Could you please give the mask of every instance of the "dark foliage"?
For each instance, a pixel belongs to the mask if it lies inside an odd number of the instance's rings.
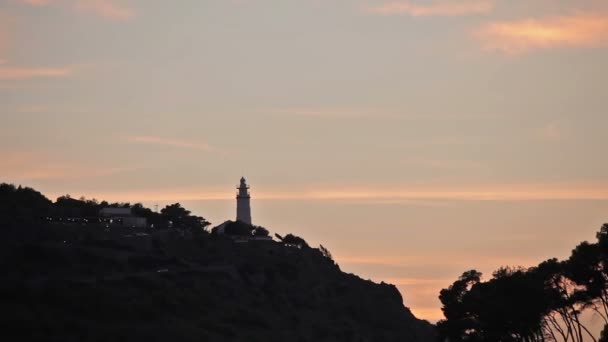
[[[286,244],[296,246],[300,248],[309,248],[309,246],[307,242],[302,238],[298,236],[291,234],[287,234],[281,241]]]
[[[573,250],[569,259],[564,261],[550,259],[532,268],[513,268],[505,267],[496,271],[491,279],[485,282],[481,282],[481,274],[475,271],[466,272],[448,288],[441,291],[440,298],[445,319],[437,323],[441,341],[521,341],[526,342],[547,341],[598,341],[598,337],[593,335],[580,318],[583,311],[591,310],[608,325],[608,225],[604,225],[598,233],[596,243],[583,242]],[[606,328],[601,338],[605,340]]]
[[[52,215],[52,202],[45,197],[40,193],[33,189],[28,187],[15,187],[14,185],[2,183],[0,186],[0,218],[5,221],[25,220],[29,221],[36,220],[42,220],[47,216]]]
[[[165,228],[170,225],[175,228],[192,231],[203,231],[211,224],[202,217],[193,215],[178,203],[166,206],[160,213],[155,212],[139,203],[134,204],[126,203],[109,203],[105,201],[100,202],[95,199],[87,199],[83,197],[75,199],[68,195],[60,196],[54,203],[38,192],[31,188],[2,183],[0,187],[0,219],[6,224],[10,222],[27,222],[31,223],[52,221],[65,223],[74,222],[99,222],[99,211],[104,208],[130,208],[132,213],[136,216],[146,218],[149,225],[159,228]]]
[[[183,234],[185,228],[198,223],[180,204],[170,205],[158,214],[138,204],[112,204],[64,196],[54,204],[32,189],[1,185],[0,190],[0,227],[4,235],[0,242],[0,265],[2,276],[0,284],[1,320],[0,339],[8,341],[205,341],[392,342],[422,342],[434,339],[434,328],[429,322],[417,320],[403,304],[402,297],[393,285],[376,284],[342,272],[322,251],[310,249],[303,239],[289,234],[282,243],[253,241],[241,243],[207,234]],[[71,215],[82,218],[95,213],[98,208],[114,205],[131,208],[133,212],[156,222],[172,221],[173,228],[148,230],[135,234],[132,229],[108,230],[99,226],[49,221],[46,215]],[[237,224],[235,229],[261,236],[269,236],[268,229]],[[295,244],[304,248],[297,249],[285,244]]]
[[[253,234],[255,236],[265,237],[269,236],[270,233],[269,232],[266,228],[259,226],[255,228],[254,227]]]
[[[321,246],[320,244],[319,249],[323,256],[324,256],[330,260],[334,261],[332,255],[329,250],[322,245]]]
[[[203,217],[192,215],[190,211],[185,209],[178,203],[168,205],[159,212],[165,220],[171,223],[172,227],[179,228],[203,230],[207,227],[210,223],[206,221]]]

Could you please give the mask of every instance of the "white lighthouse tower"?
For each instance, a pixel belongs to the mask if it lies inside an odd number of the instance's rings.
[[[236,197],[237,201],[237,213],[236,220],[249,224],[251,224],[251,218],[250,197],[249,188],[244,177],[240,178],[240,184],[238,188],[238,192]]]

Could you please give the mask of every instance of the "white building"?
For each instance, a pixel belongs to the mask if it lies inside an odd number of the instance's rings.
[[[233,231],[229,234],[237,236],[241,236],[243,235],[235,232],[244,231],[253,229],[251,217],[251,212],[250,201],[251,197],[249,192],[249,188],[244,177],[242,176],[236,197],[237,202],[236,211],[236,221],[226,221],[212,229],[213,232],[220,235],[227,234],[226,229]],[[253,239],[253,235],[247,238],[249,239]],[[262,237],[258,237],[255,239],[263,239]]]
[[[237,211],[236,220],[246,223],[251,225],[252,223],[251,217],[250,198],[249,188],[244,177],[241,177],[240,184],[238,188],[238,192],[236,197],[237,201]]]

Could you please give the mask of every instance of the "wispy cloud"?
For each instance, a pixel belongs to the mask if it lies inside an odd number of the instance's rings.
[[[484,49],[500,51],[511,54],[516,54],[538,49],[569,47],[595,47],[608,45],[608,14],[576,14],[568,16],[561,16],[524,20],[491,22],[476,30],[474,34],[481,43]]]
[[[22,0],[22,2],[33,6],[45,6],[50,4],[54,1],[52,0]]]
[[[9,80],[13,81],[30,79],[37,78],[57,78],[69,76],[73,73],[73,68],[69,67],[24,67],[4,66],[5,64],[0,66],[0,81],[5,81]]]
[[[485,165],[481,162],[469,160],[452,160],[436,159],[424,157],[416,156],[410,156],[403,159],[400,163],[411,168],[431,169],[442,170],[468,170],[466,171],[483,169]]]
[[[204,151],[209,151],[207,152],[216,151],[213,147],[206,143],[188,141],[169,138],[160,137],[152,136],[131,136],[126,138],[129,142],[140,144],[156,145],[173,147]]]
[[[274,200],[347,201],[366,204],[381,203],[399,203],[419,205],[418,201],[435,201],[537,201],[560,200],[608,200],[608,182],[565,182],[550,184],[512,184],[464,185],[462,187],[405,185],[401,186],[358,186],[354,185],[338,187],[289,186],[289,191],[282,189],[261,189],[255,192],[255,200]],[[173,188],[145,191],[112,191],[92,194],[96,197],[120,200],[139,201],[157,200],[162,201],[208,200],[212,201],[221,200],[233,200],[233,193],[226,187],[200,188],[194,186],[185,188]]]
[[[343,264],[396,267],[412,265],[445,266],[455,265],[457,266],[470,264],[470,254],[452,254],[450,260],[434,255],[370,255],[336,255],[335,257],[338,263]],[[476,267],[490,268],[494,268],[501,265],[534,265],[540,261],[533,257],[519,256],[510,256],[507,258],[500,256],[490,256],[476,262]],[[410,278],[383,278],[376,280],[381,280],[392,283],[396,285],[406,285],[414,283]],[[432,282],[433,280],[425,278],[424,282]]]
[[[274,109],[260,110],[260,113],[267,113],[278,116],[291,116],[317,118],[335,119],[356,118],[389,118],[393,119],[404,118],[407,116],[393,113],[388,113],[384,111],[377,111],[367,110],[369,111],[341,108],[278,108]]]
[[[76,66],[44,66],[19,65],[11,61],[7,58],[11,37],[10,30],[11,32],[10,23],[16,18],[0,11],[0,81],[16,81],[39,78],[60,78],[72,75],[76,71]],[[50,2],[38,0],[30,0],[31,5],[37,5],[42,6]],[[2,84],[3,88],[7,84]]]
[[[303,118],[336,120],[345,119],[376,119],[416,121],[457,120],[497,119],[498,115],[479,115],[468,113],[460,113],[456,114],[452,113],[430,114],[411,113],[404,110],[385,108],[370,108],[362,109],[343,107],[337,107],[333,108],[329,107],[310,108],[304,107],[300,108],[294,107],[287,107],[283,108],[275,108],[261,109],[256,111],[263,115],[272,115],[276,117],[301,117]]]
[[[87,1],[77,1],[75,4],[75,8],[80,11],[87,12],[91,12],[99,15],[106,18],[116,20],[120,20],[125,21],[131,19],[134,15],[132,10],[124,5],[120,5],[116,2],[105,0],[89,0]]]
[[[3,181],[18,182],[26,182],[47,180],[56,181],[65,180],[86,179],[113,175],[136,170],[134,167],[110,167],[89,165],[67,161],[59,161],[43,154],[22,152],[4,152],[0,154],[3,161],[3,166],[0,172],[0,177]]]
[[[30,105],[23,105],[16,108],[15,111],[19,113],[27,113],[31,114],[36,113],[44,113],[49,111],[50,107],[46,105],[34,104]]]
[[[85,12],[92,13],[111,20],[125,21],[131,19],[134,15],[133,10],[124,4],[125,1],[115,0],[21,0],[22,3],[32,6],[39,7],[54,5],[56,5],[68,7],[78,12]]]
[[[498,184],[494,185],[480,185],[467,188],[412,188],[404,187],[399,189],[365,188],[342,190],[333,190],[329,189],[316,191],[309,191],[302,194],[305,198],[323,200],[365,200],[406,199],[441,200],[501,201],[538,200],[608,199],[608,184]]]
[[[397,1],[387,2],[379,5],[368,7],[367,11],[373,13],[384,15],[406,15],[418,17],[427,16],[461,16],[486,13],[490,12],[494,7],[493,1],[489,0],[436,0],[431,2]]]

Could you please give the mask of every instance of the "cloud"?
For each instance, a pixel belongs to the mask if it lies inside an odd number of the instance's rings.
[[[400,115],[396,113],[387,113],[386,111],[376,110],[364,110],[340,108],[279,108],[275,109],[268,109],[262,110],[259,112],[278,116],[287,117],[317,118],[324,119],[403,119],[411,118],[406,115]]]
[[[365,204],[386,203],[402,203],[408,205],[415,201],[539,201],[562,200],[608,200],[608,183],[595,182],[565,182],[561,183],[533,184],[504,184],[464,185],[460,187],[403,185],[390,187],[384,186],[360,186],[352,185],[337,187],[290,186],[288,191],[283,189],[264,189],[256,190],[254,195],[256,200],[296,200],[353,202]],[[94,197],[114,200],[145,201],[181,201],[190,200],[205,201],[234,200],[230,187],[219,187],[207,188],[188,187],[186,188],[172,188],[144,191],[117,191],[95,192]]]
[[[21,0],[22,3],[36,7],[41,7],[53,5],[57,5],[69,7],[78,12],[84,12],[93,13],[102,17],[113,20],[124,21],[131,19],[134,15],[132,9],[124,5],[124,1],[114,0]]]
[[[505,21],[493,22],[486,24],[474,32],[475,37],[480,41],[484,49],[516,54],[538,49],[570,47],[584,47],[589,48],[602,46],[608,44],[608,14],[577,14],[568,16],[559,16],[536,19],[531,19],[512,21]]]
[[[213,151],[214,149],[209,144],[197,142],[158,137],[150,136],[132,136],[126,138],[130,142],[140,144],[157,145],[188,149],[206,151]]]
[[[353,110],[349,109],[335,108],[311,109],[307,108],[280,108],[276,109],[262,110],[261,113],[268,113],[280,116],[293,116],[319,118],[334,118],[338,119],[349,118],[397,118],[400,116],[389,114],[390,115],[384,114],[373,113],[369,111]]]
[[[315,119],[340,120],[343,119],[359,119],[363,120],[370,119],[402,120],[415,121],[434,121],[457,120],[471,120],[495,118],[499,116],[495,115],[479,115],[467,113],[452,113],[430,114],[412,113],[402,110],[396,109],[374,108],[361,109],[336,107],[334,108],[329,107],[309,108],[286,107],[284,108],[267,108],[256,111],[263,115],[271,115],[277,117],[297,117]]]
[[[467,160],[451,160],[435,159],[424,157],[409,156],[401,160],[401,165],[402,164],[410,168],[433,169],[438,170],[448,170],[452,171],[461,170],[481,170],[486,166],[482,163],[477,161]]]
[[[378,267],[378,266],[403,267],[410,265],[424,265],[436,267],[443,266],[457,266],[470,264],[470,254],[456,254],[452,253],[449,261],[444,258],[433,255],[424,255],[420,254],[416,255],[335,255],[334,257],[339,264],[350,265],[358,265]],[[511,256],[507,257],[501,256],[487,256],[485,259],[476,261],[476,267],[494,268],[500,265],[536,265],[539,261],[536,257],[516,256]],[[376,281],[384,280],[383,281],[397,285],[412,285],[418,283],[408,278],[390,278],[377,278]],[[434,282],[433,278],[426,278],[421,282]],[[437,279],[438,283],[443,279]]]
[[[4,66],[0,66],[0,81],[5,81],[9,80],[13,81],[30,79],[37,78],[56,78],[69,76],[73,73],[73,69],[69,67],[60,67],[56,68],[44,67],[20,67]]]
[[[124,139],[127,141],[134,144],[163,146],[188,150],[201,151],[212,153],[223,157],[227,157],[233,155],[233,151],[218,148],[207,143],[203,142],[183,140],[178,139],[145,135],[138,135],[136,136],[129,136]]]
[[[88,165],[81,163],[75,163],[67,161],[59,161],[44,154],[21,152],[6,152],[0,154],[3,161],[3,166],[0,172],[0,180],[12,182],[25,182],[49,180],[54,181],[66,180],[85,179],[108,176],[130,171],[137,170],[133,167],[107,167]]]
[[[314,191],[308,191],[301,194],[301,198],[321,200],[384,200],[388,199],[449,200],[497,201],[546,200],[602,199],[608,199],[608,184],[501,184],[472,186],[468,188],[438,188],[434,187],[420,188],[403,187],[390,189],[378,188],[331,189],[326,189]]]
[[[50,0],[22,0],[22,2],[33,6],[45,6],[50,4],[54,1]]]
[[[486,13],[490,12],[494,7],[493,1],[489,0],[438,0],[430,2],[396,1],[389,2],[379,5],[367,8],[367,12],[383,15],[407,15],[416,17],[429,16],[462,16]]]
[[[58,67],[40,66],[28,66],[16,65],[7,60],[10,36],[9,32],[11,31],[9,23],[15,18],[5,14],[0,11],[0,81],[16,81],[39,78],[60,78],[69,76],[73,74],[75,70],[75,66],[62,66]],[[41,6],[47,5],[51,1],[29,0],[28,3],[32,5]],[[1,84],[1,89],[5,89],[6,84]]]
[[[113,2],[105,0],[90,0],[86,1],[75,1],[75,8],[80,11],[87,12],[91,12],[99,15],[108,19],[126,21],[133,17],[133,13],[131,9]]]

